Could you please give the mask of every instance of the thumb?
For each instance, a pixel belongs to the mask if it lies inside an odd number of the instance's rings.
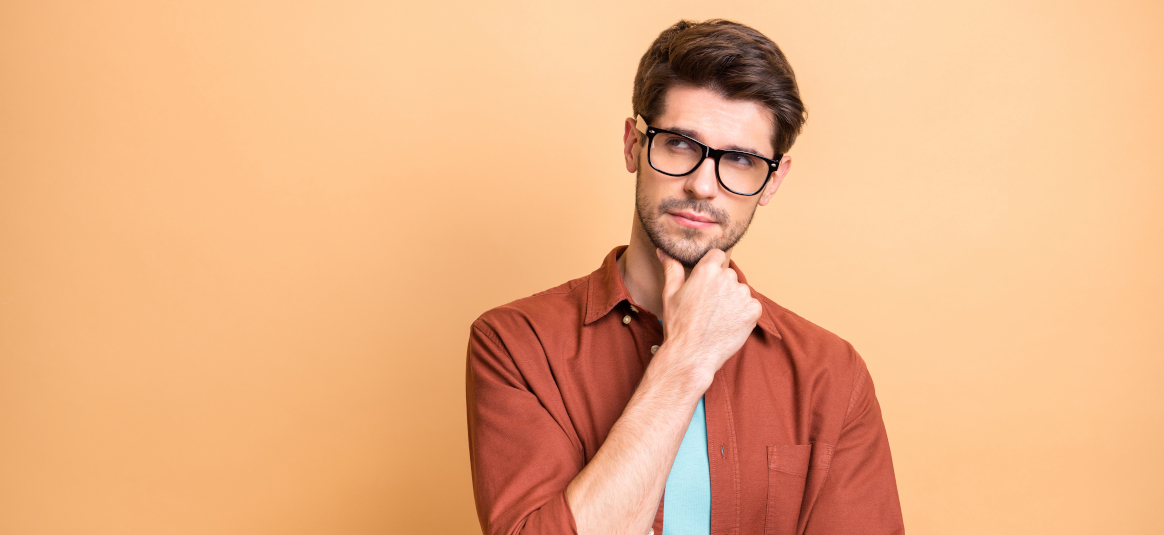
[[[681,263],[660,249],[656,249],[657,254],[663,267],[664,275],[664,284],[662,294],[663,299],[665,303],[678,291],[685,281],[685,273]]]

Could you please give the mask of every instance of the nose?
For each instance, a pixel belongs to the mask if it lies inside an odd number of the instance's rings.
[[[705,158],[695,170],[691,174],[687,175],[684,188],[693,198],[700,199],[708,199],[713,198],[718,194],[719,188],[718,180],[716,176],[716,163],[714,158]]]

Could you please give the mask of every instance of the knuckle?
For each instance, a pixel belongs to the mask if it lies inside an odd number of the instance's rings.
[[[757,321],[762,313],[762,308],[757,305],[749,305],[747,308],[747,314],[750,320],[753,321]]]

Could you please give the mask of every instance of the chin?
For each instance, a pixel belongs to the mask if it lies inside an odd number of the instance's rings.
[[[689,240],[680,239],[678,240],[668,240],[664,243],[660,244],[656,243],[658,247],[670,256],[678,261],[687,268],[693,268],[712,247],[707,242],[697,242]]]

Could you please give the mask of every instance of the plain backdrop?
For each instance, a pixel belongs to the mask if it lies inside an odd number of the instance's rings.
[[[771,205],[760,210],[734,257],[758,291],[852,342],[868,362],[885,413],[907,530],[919,534],[1164,533],[1164,181],[1164,4],[1152,1],[614,2],[177,1],[21,2],[0,2],[0,534],[171,534],[472,533],[478,530],[467,462],[463,363],[469,323],[484,310],[586,274],[630,234],[634,178],[622,167],[621,136],[637,60],[659,32],[679,19],[729,18],[755,26],[781,45],[796,70],[810,119],[791,153],[793,168]]]

